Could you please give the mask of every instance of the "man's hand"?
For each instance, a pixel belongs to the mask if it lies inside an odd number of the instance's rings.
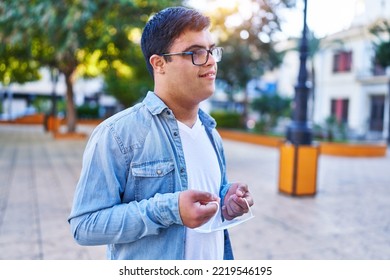
[[[188,190],[180,193],[179,198],[179,207],[180,215],[184,225],[190,228],[195,228],[201,226],[212,218],[218,210],[218,203],[209,203],[212,202],[219,202],[219,197],[207,192],[198,191],[194,190]]]
[[[226,220],[231,220],[248,212],[249,211],[248,204],[250,208],[254,203],[253,199],[250,193],[246,184],[240,183],[233,183],[229,189],[226,195],[224,200],[224,204],[222,208],[222,214]]]

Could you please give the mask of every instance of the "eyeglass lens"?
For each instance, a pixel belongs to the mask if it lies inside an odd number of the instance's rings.
[[[216,62],[219,62],[220,61],[222,56],[222,52],[221,48],[215,48],[211,50],[208,50],[202,49],[193,53],[193,63],[196,65],[202,65],[208,62],[210,51]]]

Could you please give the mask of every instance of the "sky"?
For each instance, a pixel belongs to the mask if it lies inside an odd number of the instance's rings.
[[[307,22],[308,26],[319,38],[329,34],[335,33],[349,27],[353,18],[355,10],[355,0],[307,0]],[[301,34],[303,26],[303,1],[297,1],[297,8],[286,13],[288,23],[283,26],[286,33],[297,35]]]
[[[350,25],[355,11],[355,0],[307,0],[307,23],[309,28],[314,32],[317,37],[322,37],[326,35],[331,34],[344,29]],[[303,28],[303,14],[304,0],[296,0],[296,7],[280,14],[285,18],[285,22],[282,25],[282,29],[287,36],[300,36]],[[202,10],[213,7],[205,0],[189,0],[190,4],[195,8]],[[218,4],[216,5],[230,5],[239,2],[245,11],[245,2],[248,0],[217,0]]]

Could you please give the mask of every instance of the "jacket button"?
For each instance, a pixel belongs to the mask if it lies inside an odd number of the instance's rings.
[[[173,134],[175,137],[178,136],[178,132],[174,132]]]
[[[181,173],[184,173],[185,172],[185,168],[182,167],[180,170]]]
[[[161,175],[162,173],[163,172],[159,169],[156,171],[157,175]]]

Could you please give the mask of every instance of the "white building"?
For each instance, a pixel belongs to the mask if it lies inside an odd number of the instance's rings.
[[[332,115],[336,117],[338,121],[344,122],[357,137],[365,139],[387,139],[389,131],[389,85],[390,73],[386,74],[385,69],[379,69],[374,63],[374,47],[373,43],[374,37],[369,31],[369,27],[380,18],[390,19],[390,1],[376,0],[360,0],[356,2],[355,17],[350,28],[324,38],[321,43],[321,48],[315,57],[315,67],[317,72],[315,94],[315,106],[313,119],[314,123],[323,123],[326,118]]]
[[[386,19],[390,21],[390,0],[356,0],[354,20],[349,28],[321,39],[320,48],[314,57],[315,81],[313,90],[314,102],[314,111],[309,110],[309,117],[313,124],[324,126],[329,117],[334,116],[338,121],[346,125],[350,137],[367,140],[383,140],[389,138],[390,94],[390,69],[381,69],[376,66],[373,59],[375,54],[373,42],[374,36],[369,32],[369,28],[379,19]],[[280,44],[281,48],[288,51],[280,68],[277,75],[278,92],[283,95],[293,96],[297,79],[299,63],[299,53],[290,46],[288,41]],[[312,61],[308,61],[308,70],[310,75],[310,69],[309,65]],[[328,20],[337,20],[330,16]],[[309,102],[309,109],[313,105]]]

